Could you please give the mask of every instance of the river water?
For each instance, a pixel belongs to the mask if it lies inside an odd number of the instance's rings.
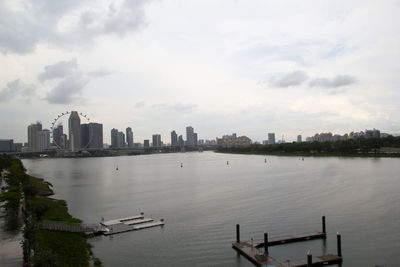
[[[307,157],[302,160],[297,157],[286,157],[222,154],[210,152],[159,154],[137,156],[94,158],[31,159],[22,161],[30,174],[44,178],[53,184],[56,198],[66,199],[71,214],[87,223],[98,222],[102,216],[107,220],[135,215],[141,212],[156,219],[165,218],[166,226],[108,236],[100,236],[90,239],[95,256],[99,257],[106,266],[254,266],[230,248],[235,239],[235,224],[241,224],[241,240],[262,239],[264,231],[268,231],[270,237],[320,231],[322,214],[326,216],[328,236],[327,241],[317,240],[270,248],[270,254],[284,261],[305,258],[308,250],[314,255],[325,253],[336,253],[336,232],[342,233],[343,266],[397,266],[400,259],[400,158],[365,158]]]

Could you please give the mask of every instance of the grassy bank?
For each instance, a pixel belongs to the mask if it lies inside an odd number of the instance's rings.
[[[4,178],[7,184],[6,190],[1,195],[0,200],[2,205],[6,208],[8,213],[14,215],[18,215],[19,211],[23,210],[25,224],[23,249],[24,253],[24,261],[31,263],[35,266],[101,266],[101,262],[97,259],[92,257],[91,247],[84,234],[39,229],[38,225],[43,220],[73,223],[80,223],[80,220],[71,216],[68,212],[67,203],[63,200],[59,200],[48,197],[53,194],[52,185],[42,179],[27,175],[25,170],[20,160],[7,157],[0,157],[0,172],[4,172]]]

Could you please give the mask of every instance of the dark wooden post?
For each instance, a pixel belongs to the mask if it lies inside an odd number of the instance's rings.
[[[341,244],[341,236],[338,232],[337,235],[337,253],[339,257],[342,257]]]
[[[325,235],[326,233],[326,223],[325,216],[322,216],[322,231]]]
[[[307,254],[307,267],[311,267],[312,265],[312,255],[310,251],[310,249]]]
[[[240,243],[240,225],[238,224],[236,224],[236,242],[239,243]]]
[[[268,255],[269,254],[268,247],[268,233],[266,232],[264,232],[264,243],[265,255]]]

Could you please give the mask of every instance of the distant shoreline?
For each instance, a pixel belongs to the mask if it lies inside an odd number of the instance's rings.
[[[311,153],[289,152],[267,152],[247,151],[249,152],[243,151],[218,151],[217,149],[216,153],[234,154],[251,155],[279,156],[298,157],[352,157],[379,158],[400,158],[400,153],[359,153],[355,154],[351,153],[352,154],[332,153]]]

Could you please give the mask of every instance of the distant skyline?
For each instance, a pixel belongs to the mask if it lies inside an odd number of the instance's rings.
[[[88,115],[91,121],[103,123],[104,141],[109,143],[111,128],[124,129],[131,126],[135,142],[142,142],[158,132],[163,140],[169,140],[171,131],[184,136],[186,126],[193,125],[200,139],[214,139],[225,134],[246,135],[254,141],[267,140],[267,132],[274,132],[279,140],[283,133],[287,141],[295,140],[300,133],[304,138],[319,132],[331,132],[341,134],[375,128],[388,133],[400,133],[400,32],[400,1],[256,1],[232,0],[211,1],[145,0],[136,1],[120,0],[84,1],[20,0],[0,1],[0,139],[14,138],[16,142],[27,142],[27,126],[39,120],[48,130],[54,118],[62,112],[76,110]]]

